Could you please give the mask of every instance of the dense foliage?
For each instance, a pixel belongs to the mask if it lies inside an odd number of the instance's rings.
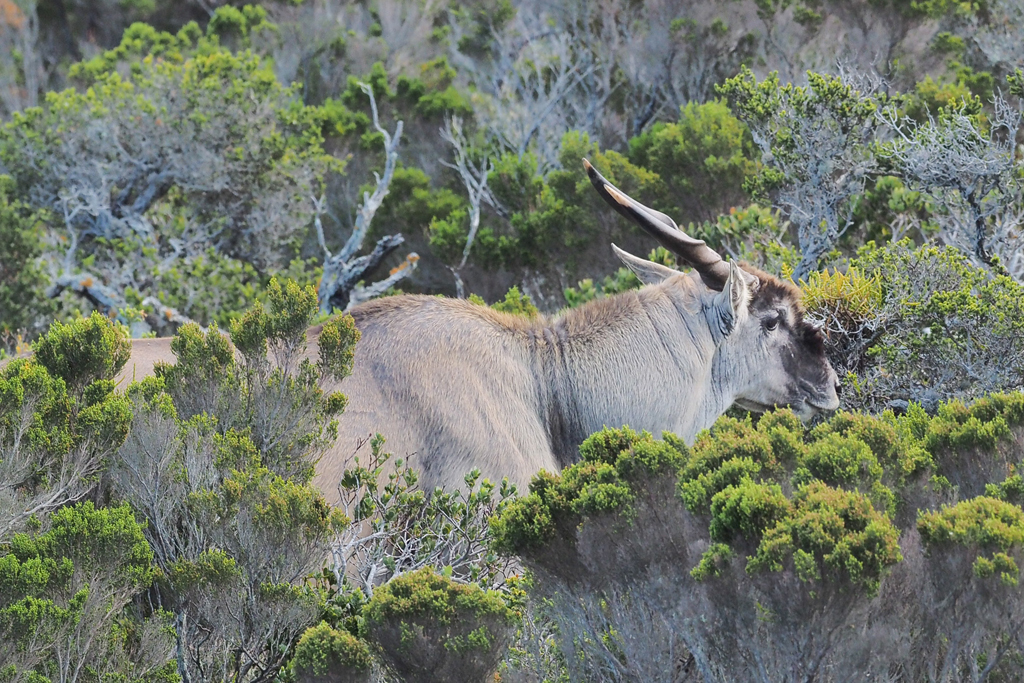
[[[1016,442],[1024,424],[1024,394],[990,396],[968,408],[958,403],[944,404],[933,418],[915,405],[905,416],[841,413],[809,430],[788,411],[769,413],[756,420],[724,417],[690,448],[668,433],[661,441],[625,428],[595,433],[581,448],[582,461],[557,475],[538,474],[525,495],[491,520],[495,546],[521,557],[534,574],[536,608],[554,623],[553,634],[571,680],[648,680],[661,678],[688,657],[689,680],[833,680],[833,671],[854,671],[867,676],[898,670],[900,680],[981,680],[992,671],[1011,679],[1019,675],[1020,634],[1015,615],[1024,607],[1018,585],[1024,514],[1019,506],[1019,476],[1003,479],[1021,464]],[[535,667],[541,662],[524,656],[518,664]]]
[[[1020,278],[1015,217],[1023,185],[1012,142],[1020,123],[1015,75],[999,26],[1012,18],[1015,5],[865,4],[850,11],[887,32],[889,49],[925,50],[887,82],[866,77],[868,63],[847,64],[838,74],[805,72],[799,64],[826,63],[814,50],[861,50],[869,35],[834,34],[832,9],[797,3],[750,3],[754,24],[740,12],[733,21],[695,19],[683,0],[646,5],[631,25],[616,9],[599,21],[591,7],[567,2],[547,9],[524,2],[406,9],[399,0],[373,10],[338,0],[237,6],[203,0],[208,14],[162,2],[68,4],[56,15],[45,3],[5,1],[7,21],[0,47],[14,55],[0,78],[9,120],[0,137],[0,163],[11,178],[0,301],[22,301],[17,311],[1,308],[5,350],[39,334],[50,319],[96,308],[134,325],[132,334],[169,334],[188,321],[227,327],[278,273],[312,284],[325,272],[321,307],[344,306],[395,287],[498,299],[514,284],[543,311],[582,300],[562,293],[579,280],[599,283],[616,269],[608,241],[645,253],[651,245],[593,194],[578,163],[585,155],[618,186],[678,220],[718,249],[803,280],[825,265],[842,269],[865,239],[909,238],[957,246],[990,272]],[[924,49],[907,37],[925,21],[934,38]],[[73,30],[85,30],[98,44],[87,49]],[[361,255],[364,237],[377,242]]]
[[[0,682],[93,681],[670,681],[876,679],[941,682],[1021,679],[1024,654],[1022,464],[1024,345],[1024,164],[1020,156],[1024,87],[1021,1],[791,2],[787,0],[609,2],[268,0],[250,5],[224,0],[0,0],[0,447]],[[583,443],[578,464],[537,475],[527,492],[467,472],[463,490],[423,492],[415,470],[375,437],[357,451],[333,492],[311,484],[348,400],[327,387],[351,372],[359,333],[344,310],[370,298],[405,291],[452,295],[530,318],[641,286],[608,249],[610,242],[672,268],[686,266],[602,203],[579,164],[585,156],[613,183],[733,260],[744,260],[802,286],[807,317],[824,329],[827,354],[843,380],[843,411],[810,426],[783,409],[758,417],[732,412],[690,445],[612,425]],[[176,361],[140,383],[114,385],[134,336],[169,336]],[[317,358],[306,350],[306,329],[320,324]]]
[[[811,665],[811,678],[826,680],[831,669],[904,672],[905,680],[981,680],[990,673],[1019,676],[1024,484],[1017,441],[1024,426],[1024,394],[991,394],[971,404],[941,403],[933,417],[912,402],[903,415],[842,412],[811,428],[785,410],[746,418],[724,417],[690,447],[669,433],[659,440],[623,427],[594,434],[581,446],[581,461],[560,473],[539,473],[523,497],[469,475],[465,492],[423,494],[408,466],[389,467],[381,439],[341,480],[342,508],[331,508],[310,484],[311,464],[328,444],[343,397],[319,390],[325,378],[349,372],[356,332],[345,317],[325,322],[319,362],[302,357],[305,329],[319,309],[313,289],[273,281],[267,299],[234,324],[237,359],[219,332],[185,326],[172,345],[179,362],[121,393],[110,380],[126,359],[125,329],[98,315],[51,329],[36,345],[34,359],[12,361],[2,370],[4,533],[0,554],[5,680],[80,679],[75,670],[150,680],[261,680],[287,672],[301,680],[429,679],[438,676],[480,681],[497,667],[511,680],[530,674],[599,680],[643,679],[682,667],[695,681],[790,675]],[[509,579],[512,566],[499,555],[517,556],[530,572],[530,580]]]

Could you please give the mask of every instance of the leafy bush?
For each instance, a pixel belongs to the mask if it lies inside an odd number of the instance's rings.
[[[849,231],[841,242],[845,245],[855,246],[864,241],[873,241],[879,244],[902,241],[906,237],[928,239],[932,238],[938,229],[933,219],[932,207],[922,193],[908,188],[906,184],[895,176],[881,176],[876,179],[873,187],[869,187],[859,196],[853,199],[853,212],[857,228]]]
[[[298,641],[291,666],[293,674],[300,683],[360,683],[369,680],[373,662],[369,648],[366,643],[346,631],[333,629],[326,622],[321,622],[318,626],[308,629]]]
[[[673,473],[682,465],[683,455],[678,449],[681,443],[676,440],[672,443],[656,441],[647,433],[638,434],[626,428],[619,430],[605,430],[589,437],[580,447],[581,461],[565,470],[561,476],[542,472],[531,483],[530,494],[511,503],[506,510],[492,518],[491,527],[495,549],[508,553],[525,554],[532,548],[540,547],[560,534],[571,534],[583,515],[615,512],[629,516],[637,499],[632,485],[664,473]]]
[[[515,487],[504,480],[498,486],[481,478],[477,469],[465,475],[466,490],[426,492],[419,488],[417,472],[406,462],[384,451],[384,439],[378,435],[369,442],[370,452],[362,459],[358,454],[346,469],[339,484],[339,508],[355,522],[343,531],[335,541],[331,566],[338,620],[355,617],[354,611],[382,585],[394,577],[430,566],[441,567],[447,575],[459,581],[491,586],[500,583],[512,572],[511,563],[488,548],[488,519],[514,500]]]
[[[173,646],[173,635],[167,630],[168,614],[159,611],[141,620],[124,609],[147,588],[157,574],[152,552],[128,504],[97,509],[89,501],[60,509],[50,517],[47,531],[17,534],[0,548],[0,675],[5,680],[75,680],[83,668],[103,678],[160,681],[177,681],[174,664],[169,661]]]
[[[570,132],[563,137],[559,154],[565,170],[555,170],[541,178],[535,158],[507,154],[498,159],[490,176],[490,186],[496,198],[509,213],[507,230],[498,235],[493,229],[482,229],[477,238],[481,257],[493,252],[498,263],[508,268],[525,266],[538,268],[547,253],[564,253],[569,260],[564,265],[569,272],[580,265],[576,251],[591,245],[594,235],[619,219],[611,217],[602,201],[593,190],[581,164],[581,158],[587,157],[614,183],[632,196],[647,199],[647,195],[664,192],[662,182],[654,172],[637,166],[615,151],[603,151],[585,134]]]
[[[259,17],[245,15],[241,24],[230,17],[237,9],[220,11],[206,38],[193,25],[172,36],[139,25],[126,33],[121,47],[80,66],[72,75],[88,83],[89,89],[48,93],[45,105],[20,112],[0,131],[0,160],[29,206],[50,211],[57,223],[51,226],[49,258],[56,268],[51,296],[69,288],[106,313],[120,314],[129,305],[149,309],[162,305],[205,322],[228,316],[228,310],[211,310],[207,304],[217,301],[239,313],[239,303],[295,258],[314,210],[307,197],[318,189],[328,171],[342,166],[323,150],[323,113],[296,101],[296,89],[280,86],[266,61],[251,52],[233,53],[219,45],[215,33],[229,22],[247,33]],[[166,326],[166,320],[150,315],[150,325]],[[119,65],[131,64],[122,75]]]
[[[904,409],[912,400],[934,411],[941,400],[974,398],[988,392],[1013,390],[1024,384],[1022,286],[1006,276],[992,274],[971,264],[967,257],[951,247],[915,247],[904,241],[883,248],[865,247],[843,273],[813,274],[805,285],[805,301],[810,317],[823,325],[827,338],[826,351],[841,377],[845,374],[844,406],[878,410],[888,407]]]
[[[923,540],[927,546],[963,545],[992,553],[987,557],[980,553],[974,563],[974,572],[980,578],[987,578],[998,571],[1002,581],[1010,586],[1016,586],[1018,582],[1019,568],[1016,560],[1007,553],[1014,552],[1019,559],[1021,547],[1024,542],[1024,513],[1019,506],[1001,500],[985,497],[977,497],[937,511],[919,514],[917,526]]]
[[[334,416],[344,408],[344,397],[321,389],[329,378],[340,379],[350,372],[357,333],[350,318],[334,318],[323,323],[318,363],[304,357],[307,328],[319,312],[313,288],[274,280],[268,288],[268,306],[258,304],[233,325],[233,339],[241,357],[237,362],[228,341],[214,329],[204,334],[196,325],[186,325],[171,345],[179,363],[158,367],[157,376],[129,387],[135,414],[130,434],[112,460],[108,476],[113,495],[130,503],[148,523],[144,530],[164,579],[157,589],[174,615],[180,666],[201,681],[223,676],[252,681],[279,671],[288,663],[294,643],[321,615],[323,597],[306,580],[320,568],[334,538],[350,522],[339,510],[330,508],[311,483],[313,463],[334,440]]]
[[[631,163],[657,173],[666,186],[664,204],[656,207],[670,215],[687,217],[696,221],[713,220],[718,215],[728,213],[731,208],[747,204],[749,199],[743,190],[744,183],[756,170],[757,151],[747,128],[732,115],[727,105],[720,100],[699,104],[691,101],[680,109],[678,122],[658,122],[649,130],[629,141],[629,158]]]
[[[508,646],[515,615],[499,594],[485,591],[475,584],[458,584],[428,567],[397,577],[376,591],[364,610],[364,630],[380,646],[383,655],[407,682],[440,680],[483,681],[494,671]]]
[[[538,316],[539,312],[537,308],[533,303],[529,295],[521,293],[517,286],[513,286],[506,293],[505,298],[496,302],[491,306],[494,310],[530,318]],[[470,295],[469,300],[479,305],[486,305],[486,302],[480,297],[476,295]]]
[[[33,347],[36,360],[54,377],[62,379],[73,394],[80,395],[90,383],[100,380],[112,380],[128,360],[131,352],[131,344],[123,329],[113,324],[97,313],[93,313],[89,318],[78,319],[65,324],[58,322],[51,325],[49,330]]]
[[[741,420],[725,416],[689,448],[667,433],[663,442],[625,429],[595,433],[581,451],[581,461],[558,474],[538,473],[528,494],[500,511],[491,522],[495,548],[519,555],[533,576],[530,603],[535,618],[550,620],[551,628],[534,637],[556,641],[570,680],[646,679],[663,676],[689,657],[688,668],[698,680],[743,680],[760,671],[779,679],[804,671],[815,681],[830,669],[868,674],[900,669],[913,680],[984,679],[983,670],[1017,671],[1016,616],[1024,607],[1017,585],[1023,514],[1015,501],[1022,487],[1014,472],[1022,463],[1016,443],[1024,426],[1024,394],[989,396],[968,407],[959,402],[944,404],[932,418],[915,405],[906,415],[841,413],[809,429],[787,410]],[[508,666],[537,660],[515,654]]]
[[[65,324],[55,323],[48,334],[36,342],[36,359],[15,360],[0,370],[0,543],[6,542],[13,532],[25,530],[27,525],[80,498],[93,488],[106,459],[123,443],[132,420],[131,403],[114,391],[113,377],[127,360],[128,340],[124,329],[97,315]]]

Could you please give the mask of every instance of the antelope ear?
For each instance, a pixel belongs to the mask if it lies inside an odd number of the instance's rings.
[[[729,275],[722,291],[716,295],[714,307],[718,316],[719,329],[723,335],[728,334],[749,314],[749,304],[756,279],[741,269],[734,260],[729,263],[730,269]]]
[[[613,253],[645,284],[657,284],[680,272],[666,266],[634,256],[612,244]]]

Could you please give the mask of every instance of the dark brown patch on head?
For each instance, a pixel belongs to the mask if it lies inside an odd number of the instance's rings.
[[[823,337],[819,329],[804,318],[805,311],[802,304],[802,294],[798,287],[750,266],[744,265],[744,269],[758,277],[760,285],[750,301],[750,312],[761,324],[766,332],[774,336],[778,356],[788,377],[789,390],[792,395],[804,395],[814,405],[833,405],[838,386],[835,374],[827,358]]]
[[[824,339],[817,327],[804,320],[805,309],[802,304],[802,292],[797,286],[747,264],[741,264],[744,270],[758,277],[760,284],[751,301],[751,311],[756,315],[763,315],[781,309],[790,311],[786,323],[791,329],[797,341],[801,342],[805,349],[815,354],[825,354]]]

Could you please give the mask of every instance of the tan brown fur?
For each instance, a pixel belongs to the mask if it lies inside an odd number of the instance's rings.
[[[339,441],[318,466],[316,482],[331,499],[348,457],[374,432],[381,431],[388,440],[387,449],[422,468],[425,487],[460,485],[466,472],[475,467],[493,481],[507,476],[522,487],[540,469],[557,469],[573,461],[582,438],[604,426],[628,425],[656,433],[670,429],[688,441],[714,421],[737,398],[731,389],[716,386],[715,375],[724,376],[721,357],[701,315],[718,294],[691,275],[677,274],[661,283],[592,302],[557,316],[526,317],[507,314],[459,300],[414,296],[384,298],[355,308],[352,313],[364,337],[357,348],[355,373],[337,388],[349,395],[349,409],[341,419]],[[772,300],[785,300],[795,316],[800,316],[799,289],[751,269],[760,278],[762,292]],[[765,368],[751,367],[747,372],[761,374]]]
[[[174,363],[174,357],[170,347],[172,338],[168,337],[161,338],[137,339],[132,341],[132,352],[129,360],[115,378],[116,386],[123,391],[131,382],[140,380],[153,375],[156,362]]]
[[[697,276],[654,267],[645,273],[657,281],[641,289],[597,300],[555,316],[522,317],[459,300],[416,295],[389,297],[362,304],[351,311],[363,336],[356,349],[353,376],[325,389],[343,391],[350,401],[339,421],[339,439],[317,465],[315,482],[332,502],[337,500],[337,484],[351,456],[367,453],[366,440],[379,431],[387,439],[386,450],[411,461],[420,471],[424,488],[460,486],[466,473],[475,467],[494,482],[506,476],[523,488],[539,469],[556,470],[575,460],[581,440],[604,426],[673,431],[689,442],[736,401],[755,409],[790,403],[804,416],[836,407],[835,375],[820,349],[820,336],[803,322],[797,288],[745,265],[750,277],[720,292],[708,288]],[[120,386],[152,374],[155,361],[173,362],[169,338],[134,341],[131,360],[117,377]],[[786,319],[777,332],[766,332],[765,324],[781,310]],[[320,328],[310,328],[307,355],[316,356]]]

